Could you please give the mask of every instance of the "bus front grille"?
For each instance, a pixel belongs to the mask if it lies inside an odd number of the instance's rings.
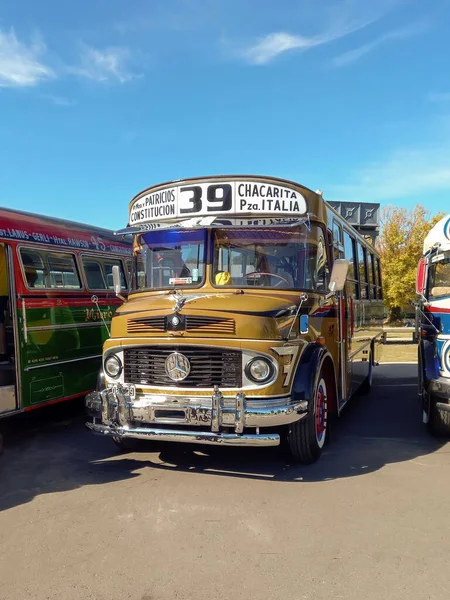
[[[124,382],[130,384],[163,387],[208,388],[215,385],[228,388],[237,388],[242,386],[242,356],[240,351],[210,347],[176,346],[167,347],[163,346],[143,346],[143,347],[124,348]],[[190,366],[189,375],[182,381],[173,381],[166,372],[165,364],[168,356],[176,351],[182,354],[188,359]]]

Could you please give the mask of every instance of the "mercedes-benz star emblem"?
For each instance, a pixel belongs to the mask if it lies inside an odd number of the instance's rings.
[[[190,371],[190,364],[188,359],[182,354],[178,352],[174,352],[168,356],[165,362],[165,371],[167,375],[171,380],[176,381],[182,381],[189,375]]]

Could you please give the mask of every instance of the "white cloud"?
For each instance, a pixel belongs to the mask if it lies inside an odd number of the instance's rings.
[[[384,160],[372,163],[353,172],[348,183],[327,186],[327,196],[330,200],[369,201],[382,202],[391,201],[402,198],[414,198],[422,195],[424,203],[434,192],[450,191],[450,144],[443,143],[414,149],[399,149],[393,152]]]
[[[354,33],[364,28],[378,20],[397,3],[397,0],[379,0],[376,7],[366,7],[365,14],[361,13],[361,5],[351,0],[342,0],[338,5],[333,5],[333,10],[323,11],[317,14],[317,22],[323,22],[328,23],[323,29],[321,33],[311,36],[289,33],[285,31],[273,32],[261,38],[254,43],[240,50],[238,54],[251,64],[258,65],[266,64],[278,56],[288,51],[296,50],[305,51],[321,45],[329,43]]]
[[[363,45],[342,54],[334,58],[332,62],[336,66],[341,67],[355,62],[365,55],[386,42],[393,40],[399,40],[406,39],[412,36],[423,32],[427,28],[427,22],[412,24],[409,26],[390,31],[379,37]]]
[[[115,80],[124,83],[141,76],[130,72],[127,68],[127,64],[131,57],[130,51],[126,48],[112,47],[101,50],[88,46],[84,45],[82,49],[80,65],[76,67],[71,67],[67,70],[78,76],[87,78],[97,82],[105,82]]]
[[[29,45],[19,41],[13,29],[8,32],[0,31],[0,87],[30,87],[35,86],[42,82],[56,77],[55,72],[48,66],[42,62],[42,57],[45,53],[46,49],[45,45],[41,38],[36,35]]]

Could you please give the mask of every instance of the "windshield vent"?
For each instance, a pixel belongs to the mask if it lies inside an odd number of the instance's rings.
[[[162,316],[154,317],[147,317],[132,319],[128,320],[127,334],[149,333],[157,331],[170,331],[174,330],[181,331],[185,330],[190,331],[194,334],[197,333],[201,334],[233,336],[236,330],[234,320],[230,319],[215,317],[193,316],[179,316],[178,325],[175,327],[171,326],[171,320],[173,315],[166,317]]]
[[[157,317],[151,317],[131,319],[128,321],[128,325],[127,330],[129,334],[138,333],[147,333],[152,330],[156,330],[165,331],[165,316],[159,316]]]
[[[201,330],[210,334],[225,335],[235,335],[235,321],[232,319],[225,319],[213,317],[187,316],[186,319],[186,330]]]

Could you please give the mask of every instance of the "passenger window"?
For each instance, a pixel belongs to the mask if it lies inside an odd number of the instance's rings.
[[[341,258],[343,258],[344,254],[343,247],[343,236],[342,227],[339,223],[334,221],[333,224],[333,248],[334,260]]]
[[[380,260],[377,256],[376,261],[376,269],[377,277],[378,293],[378,297],[379,299],[383,299],[383,295],[382,278]]]
[[[110,290],[114,289],[113,277],[112,272],[112,267],[116,265],[119,266],[120,271],[121,283],[123,289],[127,289],[127,283],[123,266],[120,260],[104,259],[99,257],[91,258],[86,256],[82,256],[82,261],[88,287],[91,290]]]
[[[350,261],[347,281],[348,281],[347,287],[348,285],[349,294],[355,298],[359,297],[358,281],[355,246],[355,240],[344,230],[344,255],[346,259]]]
[[[358,270],[360,286],[360,295],[361,299],[365,299],[369,298],[368,289],[367,267],[366,258],[366,249],[358,242]]]
[[[28,288],[39,289],[81,289],[81,284],[76,266],[74,255],[66,253],[29,250],[21,247],[20,252],[21,260],[25,277],[25,282]]]
[[[317,252],[316,273],[315,277],[316,283],[316,287],[319,292],[327,291],[329,270],[328,267],[326,248],[325,242],[323,237],[319,235]]]
[[[80,289],[81,285],[76,268],[74,256],[69,254],[55,253],[49,253],[47,256],[47,262],[49,270],[50,282],[50,287],[53,288],[76,289]]]
[[[38,288],[43,289],[46,287],[45,276],[45,267],[41,256],[39,253],[22,248],[20,251],[22,265],[25,278],[25,282],[28,288]]]
[[[112,267],[115,265],[119,266],[120,272],[120,277],[122,289],[127,289],[127,285],[124,272],[120,261],[105,261],[104,265],[106,276],[107,285],[109,289],[114,289],[113,277],[112,272]]]
[[[375,270],[374,257],[369,251],[367,252],[368,264],[369,280],[370,292],[370,296],[373,300],[377,298],[377,290],[376,285]]]
[[[92,290],[103,290],[107,289],[106,283],[105,281],[100,263],[91,259],[87,259],[83,257],[82,261],[87,282],[88,288]]]

